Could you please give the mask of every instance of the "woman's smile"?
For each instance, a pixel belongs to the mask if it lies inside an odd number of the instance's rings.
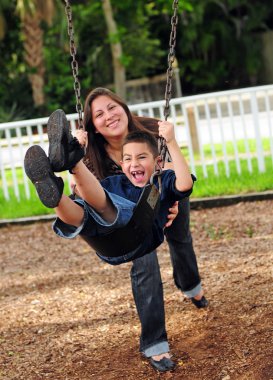
[[[117,127],[119,123],[119,120],[116,120],[112,121],[113,122],[107,124],[108,129],[109,128],[112,128],[113,129]]]

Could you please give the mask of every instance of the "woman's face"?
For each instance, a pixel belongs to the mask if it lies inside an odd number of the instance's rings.
[[[102,95],[94,99],[91,105],[91,110],[92,120],[95,127],[96,131],[103,135],[106,140],[110,140],[113,138],[117,139],[118,138],[123,139],[127,135],[128,131],[128,118],[126,113],[122,106],[117,103],[107,96]]]

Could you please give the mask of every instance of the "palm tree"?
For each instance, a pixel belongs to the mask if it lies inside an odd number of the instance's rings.
[[[44,78],[45,70],[43,52],[43,31],[41,27],[41,22],[45,20],[49,26],[53,19],[55,9],[54,0],[17,0],[17,6],[16,8],[22,22],[22,30],[24,38],[25,60],[30,70],[29,79],[32,89],[32,95],[35,106],[40,106],[45,103],[44,90]]]
[[[102,0],[103,11],[109,35],[112,39],[110,37],[110,42],[113,62],[115,90],[120,97],[124,99],[126,98],[126,71],[124,66],[121,61],[122,53],[122,46],[118,38],[113,38],[118,36],[118,29],[116,23],[114,19],[113,12],[110,0]]]

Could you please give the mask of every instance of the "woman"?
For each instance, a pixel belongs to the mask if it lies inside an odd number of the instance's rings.
[[[97,88],[89,93],[86,99],[84,109],[84,127],[88,134],[88,145],[84,162],[99,180],[114,174],[120,174],[121,148],[123,139],[129,131],[148,129],[157,135],[158,123],[155,119],[147,118],[142,118],[132,115],[127,105],[115,94],[104,88]],[[140,351],[148,358],[153,367],[162,372],[173,369],[175,365],[171,359],[165,326],[165,319],[163,293],[163,289],[156,251],[134,261],[131,271],[132,290],[141,324]],[[178,203],[178,214],[174,221],[172,215],[166,225],[165,233],[170,250],[175,284],[198,308],[205,307],[209,304],[203,294],[195,255],[192,244],[191,234],[189,228],[189,198]],[[166,163],[164,168],[170,168],[170,163]]]

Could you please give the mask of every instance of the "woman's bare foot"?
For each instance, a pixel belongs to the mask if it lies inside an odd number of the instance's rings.
[[[204,295],[204,292],[201,288],[201,290],[196,296],[192,297],[197,301],[201,300]]]
[[[153,360],[158,361],[159,361],[164,358],[166,358],[170,359],[171,357],[170,353],[168,352],[164,353],[163,353],[159,355],[156,355],[152,356]]]

